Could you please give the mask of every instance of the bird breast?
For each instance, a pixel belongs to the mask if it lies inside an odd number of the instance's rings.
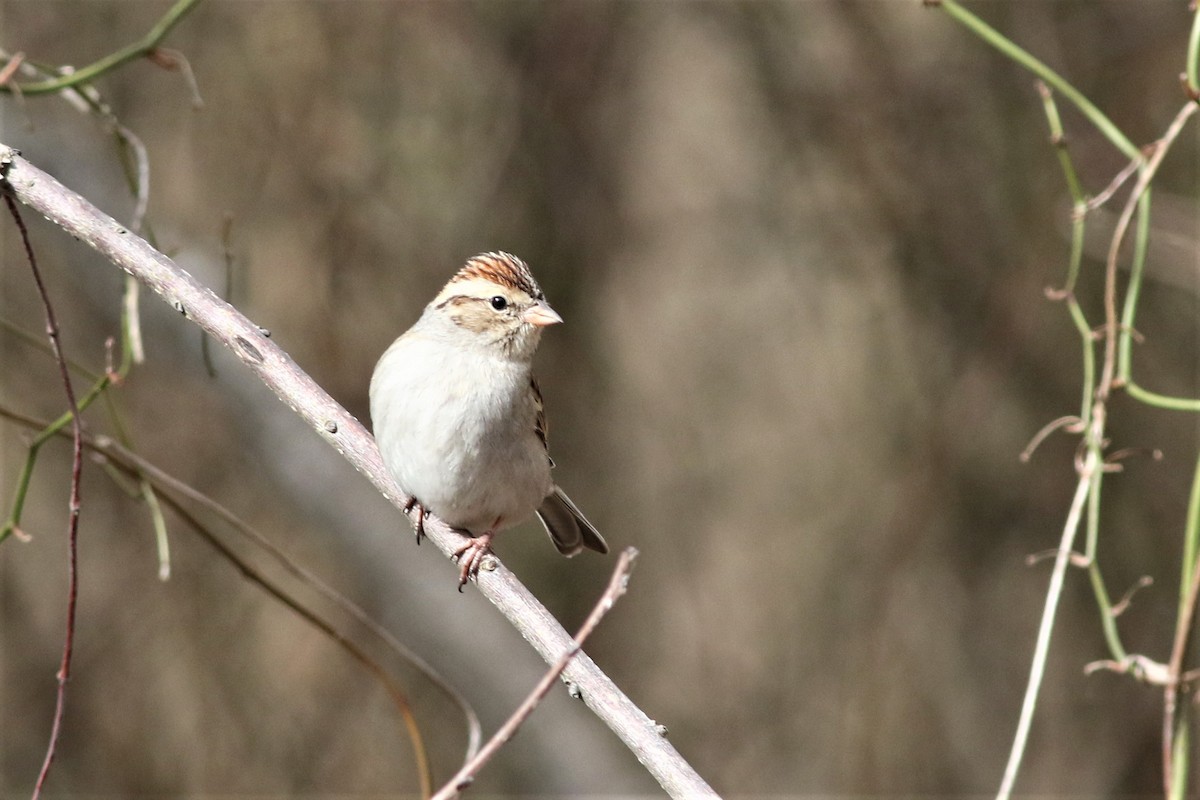
[[[397,484],[429,510],[452,525],[476,534],[506,527],[528,518],[552,489],[547,455],[535,432],[536,411],[530,389],[530,365],[424,335],[415,330],[397,340],[380,359],[371,383],[371,416],[384,460]]]

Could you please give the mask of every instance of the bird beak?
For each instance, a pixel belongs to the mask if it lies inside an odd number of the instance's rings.
[[[554,324],[563,322],[562,317],[556,312],[544,301],[539,301],[522,313],[522,320],[532,325],[539,327],[545,327]]]

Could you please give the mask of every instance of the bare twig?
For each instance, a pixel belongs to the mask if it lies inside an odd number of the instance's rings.
[[[1098,194],[1087,201],[1084,211],[1091,211],[1100,207],[1110,199],[1138,169],[1145,162],[1141,157],[1130,161],[1114,178],[1107,187]]]
[[[1151,685],[1166,686],[1170,680],[1168,667],[1145,656],[1134,654],[1120,660],[1100,660],[1085,665],[1084,672],[1088,676],[1102,670],[1131,675],[1138,681]]]
[[[471,784],[481,768],[515,735],[520,726],[534,711],[570,662],[580,651],[585,641],[619,597],[625,593],[633,564],[638,554],[636,548],[626,547],[620,555],[609,584],[594,608],[576,634],[571,645],[552,666],[522,703],[481,749],[477,755],[461,768],[449,782],[433,796],[432,800],[450,800]]]
[[[1073,433],[1080,433],[1085,420],[1077,416],[1063,416],[1052,421],[1044,426],[1036,433],[1019,457],[1022,462],[1028,462],[1040,444],[1054,432],[1062,428]]]
[[[320,436],[368,478],[389,501],[402,510],[408,499],[394,483],[382,462],[376,444],[360,423],[314,382],[261,329],[168,259],[107,215],[8,148],[0,144],[0,186],[143,282],[183,315],[192,320],[230,350]],[[566,666],[562,675],[581,689],[584,701],[620,738],[672,797],[705,798],[717,795],[661,734],[658,726],[627,697],[583,652]],[[499,609],[548,663],[555,662],[573,641],[543,605],[497,559],[497,569],[479,576],[478,590]],[[465,541],[443,521],[431,515],[424,519],[425,534],[447,557]]]
[[[1079,473],[1078,482],[1058,548],[1036,641],[1030,674],[1016,732],[998,796],[1005,798],[1010,797],[1021,762],[1032,723],[1037,697],[1044,674],[1054,620],[1068,564],[1071,560],[1072,545],[1079,528],[1093,472],[1100,467],[1098,450],[1090,449]]]
[[[1147,457],[1154,461],[1161,461],[1163,457],[1162,451],[1157,448],[1135,447],[1131,447],[1113,451],[1106,456],[1105,461],[1105,466],[1114,466],[1122,461],[1138,457]]]
[[[34,788],[33,799],[39,797],[55,756],[60,735],[65,706],[65,688],[70,675],[72,659],[78,589],[77,554],[78,524],[81,504],[80,493],[82,466],[82,431],[77,402],[60,340],[60,332],[49,295],[44,284],[27,231],[16,204],[11,196],[5,193],[5,202],[18,228],[46,318],[46,328],[72,417],[73,452],[68,525],[68,585],[66,625],[61,663],[57,676],[56,702],[49,744]]]
[[[20,66],[24,59],[24,52],[16,52],[0,70],[0,85],[7,84]]]
[[[199,110],[204,107],[204,102],[200,92],[198,83],[189,61],[181,51],[163,47],[158,47],[147,53],[147,58],[153,63],[169,71],[179,71],[183,77],[192,94],[192,104],[194,109]]]
[[[1152,585],[1154,581],[1152,577],[1147,575],[1143,575],[1129,588],[1118,602],[1111,607],[1110,614],[1114,617],[1119,616],[1125,612],[1131,604],[1134,596],[1137,592]]]
[[[1027,555],[1025,559],[1026,566],[1031,567],[1045,560],[1056,558],[1060,552],[1056,549],[1048,549]],[[1071,566],[1086,569],[1092,565],[1092,560],[1085,554],[1073,551],[1068,554],[1068,558]]]
[[[1122,210],[1112,237],[1107,258],[1104,293],[1105,323],[1105,355],[1096,397],[1103,399],[1107,398],[1112,388],[1115,375],[1117,340],[1120,327],[1117,311],[1117,274],[1119,254],[1135,210],[1153,179],[1164,157],[1190,117],[1200,108],[1193,102],[1188,102],[1178,112],[1162,138],[1152,146],[1152,150],[1139,172],[1138,180]]]

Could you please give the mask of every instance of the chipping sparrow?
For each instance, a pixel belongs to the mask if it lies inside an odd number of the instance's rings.
[[[418,321],[386,350],[375,367],[370,386],[370,408],[375,434],[385,465],[418,514],[417,536],[420,543],[426,511],[473,537],[453,555],[461,564],[459,588],[476,575],[496,533],[520,522],[536,512],[559,552],[571,557],[585,547],[606,554],[607,543],[551,478],[542,398],[530,366],[543,328],[563,320],[548,304],[524,261],[506,253],[492,252],[470,258],[426,308]]]

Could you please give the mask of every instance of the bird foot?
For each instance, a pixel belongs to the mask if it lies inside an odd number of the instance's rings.
[[[411,514],[415,507],[417,514],[417,520],[415,529],[417,546],[419,546],[423,538],[425,537],[424,524],[426,513],[424,506],[414,497],[410,497],[405,505],[404,510],[406,514]]]
[[[452,560],[460,564],[460,570],[459,591],[461,592],[468,580],[477,576],[485,557],[493,554],[490,542],[494,535],[493,531],[488,531],[471,538],[451,556]]]

